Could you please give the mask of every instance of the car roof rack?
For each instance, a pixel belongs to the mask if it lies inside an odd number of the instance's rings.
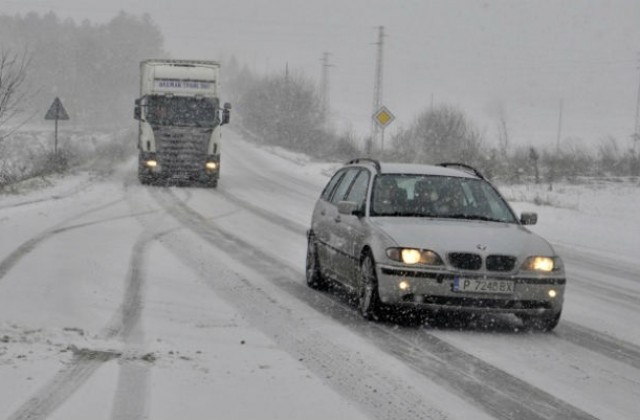
[[[455,167],[462,168],[466,172],[471,173],[475,175],[484,180],[486,180],[486,179],[481,172],[480,172],[475,168],[469,165],[463,163],[449,162],[443,162],[445,163],[441,163],[437,164],[437,166],[446,167]]]
[[[381,173],[381,166],[379,161],[375,159],[369,158],[355,158],[346,163],[349,164],[357,164],[366,162],[370,162],[371,163],[375,166],[377,173]]]

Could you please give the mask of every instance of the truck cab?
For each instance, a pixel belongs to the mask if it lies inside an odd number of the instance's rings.
[[[221,150],[221,126],[229,122],[231,105],[226,103],[221,107],[218,92],[219,63],[212,61],[178,60],[146,60],[141,63],[140,97],[135,101],[134,118],[139,121],[138,140],[139,158],[138,175],[142,184],[161,183],[199,184],[210,187],[216,187],[220,176]]]

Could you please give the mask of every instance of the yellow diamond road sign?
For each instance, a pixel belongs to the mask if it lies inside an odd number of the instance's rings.
[[[379,127],[384,128],[390,124],[395,118],[391,111],[384,106],[382,106],[373,116],[374,120]]]

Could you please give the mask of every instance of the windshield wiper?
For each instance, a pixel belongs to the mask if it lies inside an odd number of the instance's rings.
[[[499,222],[503,223],[506,221],[482,215],[462,214],[450,214],[452,215],[447,215],[444,217],[449,218],[459,219],[472,220],[479,220],[484,221]]]

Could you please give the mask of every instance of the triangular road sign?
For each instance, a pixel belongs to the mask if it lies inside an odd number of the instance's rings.
[[[69,117],[59,98],[57,96],[53,102],[45,116],[45,120],[69,120]]]

